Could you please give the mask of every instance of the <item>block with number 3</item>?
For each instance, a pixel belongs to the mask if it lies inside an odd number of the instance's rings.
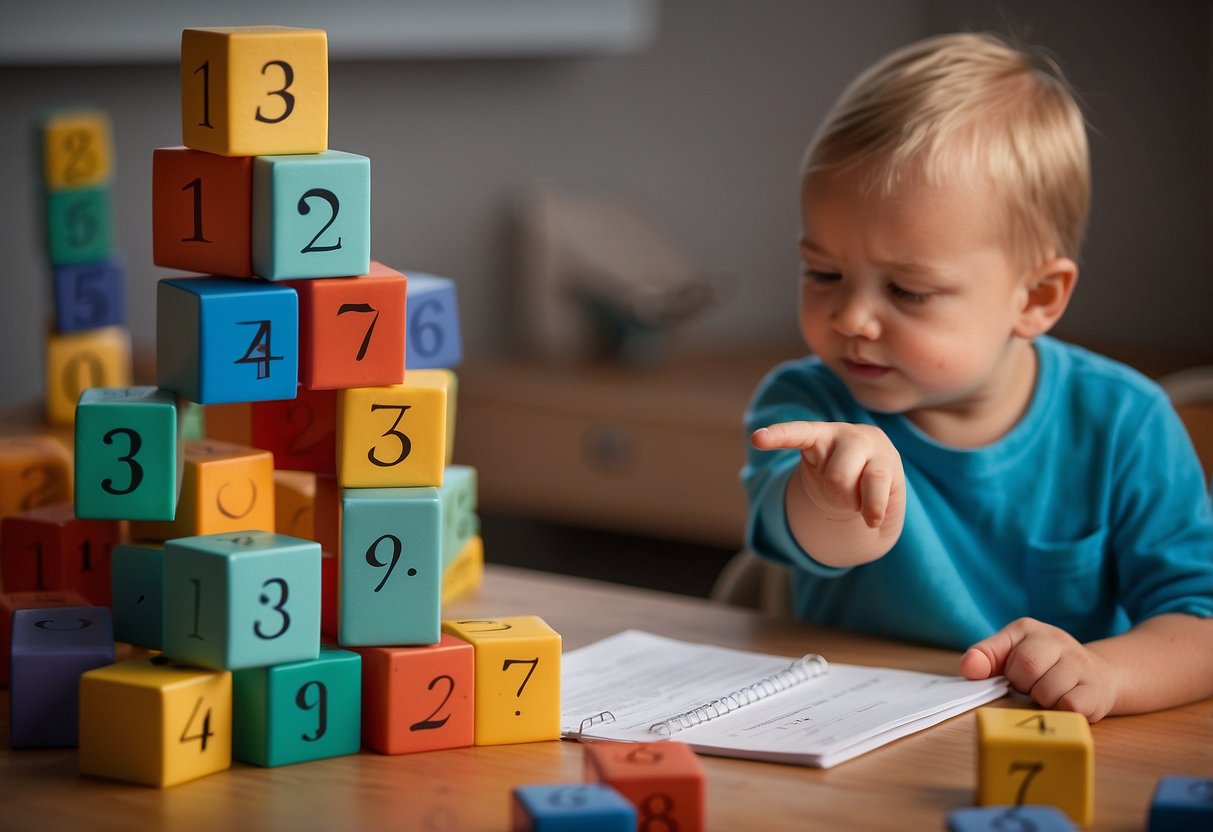
[[[409,371],[404,384],[341,390],[338,395],[337,420],[337,476],[342,486],[358,488],[442,486],[444,477],[447,444],[450,374],[437,370],[427,371]]]

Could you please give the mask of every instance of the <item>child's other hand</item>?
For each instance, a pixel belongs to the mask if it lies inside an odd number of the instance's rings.
[[[798,449],[802,457],[798,479],[811,502],[835,519],[844,520],[860,515],[868,527],[876,529],[895,514],[898,523],[904,508],[904,473],[900,456],[885,433],[875,426],[848,423],[795,421],[775,424],[755,431],[750,440],[759,450]]]
[[[971,646],[960,659],[960,673],[968,679],[981,679],[1003,674],[1014,689],[1029,696],[1042,707],[1073,711],[1083,714],[1092,724],[1107,715],[1115,703],[1115,674],[1099,654],[1080,643],[1064,630],[1031,618],[1019,618],[991,636]]]

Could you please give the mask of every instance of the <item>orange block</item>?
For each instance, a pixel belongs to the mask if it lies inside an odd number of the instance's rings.
[[[354,648],[363,657],[362,704],[363,743],[379,753],[396,754],[471,746],[474,739],[474,650],[471,644],[448,634],[442,634],[439,644],[419,647],[376,647]]]
[[[655,743],[598,742],[586,744],[584,758],[584,781],[605,783],[617,790],[637,808],[639,829],[649,828],[659,822],[662,828],[676,828],[685,832],[698,832],[705,828],[705,773],[701,763],[692,749],[684,743],[664,741]]]
[[[228,157],[182,147],[158,148],[153,152],[152,207],[153,260],[155,265],[208,274],[242,277],[252,276],[251,247],[251,227],[252,157]]]
[[[72,500],[73,464],[71,455],[67,447],[51,435],[33,435],[0,437],[0,518],[26,511],[37,506]]]
[[[314,540],[314,525],[315,475],[311,472],[274,469],[275,500],[275,529],[276,533],[308,540]]]
[[[251,443],[253,447],[272,451],[275,469],[329,473],[336,473],[336,417],[337,395],[335,390],[312,390],[298,388],[296,398],[290,399],[255,402],[251,404]]]
[[[299,380],[302,386],[312,389],[328,389],[381,386],[400,383],[404,380],[407,277],[401,273],[372,260],[367,276],[327,278],[287,282],[298,292],[300,324]]]
[[[251,403],[246,402],[206,405],[203,410],[204,432],[206,438],[252,447],[251,414]]]
[[[74,589],[87,598],[90,604],[108,606],[112,603],[110,566],[112,549],[120,540],[120,526],[117,520],[89,520],[76,518],[73,503],[68,502],[45,505],[4,519],[0,526],[0,572],[5,590],[14,592]]]

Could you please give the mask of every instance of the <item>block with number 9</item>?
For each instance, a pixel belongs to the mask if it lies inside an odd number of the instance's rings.
[[[447,443],[450,376],[442,371],[409,371],[404,384],[340,390],[338,397],[337,422],[337,477],[344,487],[366,488],[381,487],[441,486],[443,482]]]

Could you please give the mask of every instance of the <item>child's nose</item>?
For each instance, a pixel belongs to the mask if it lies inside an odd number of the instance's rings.
[[[880,333],[879,321],[871,303],[861,291],[844,292],[839,298],[833,313],[831,322],[836,331],[847,337],[859,337],[871,340],[877,338]]]

